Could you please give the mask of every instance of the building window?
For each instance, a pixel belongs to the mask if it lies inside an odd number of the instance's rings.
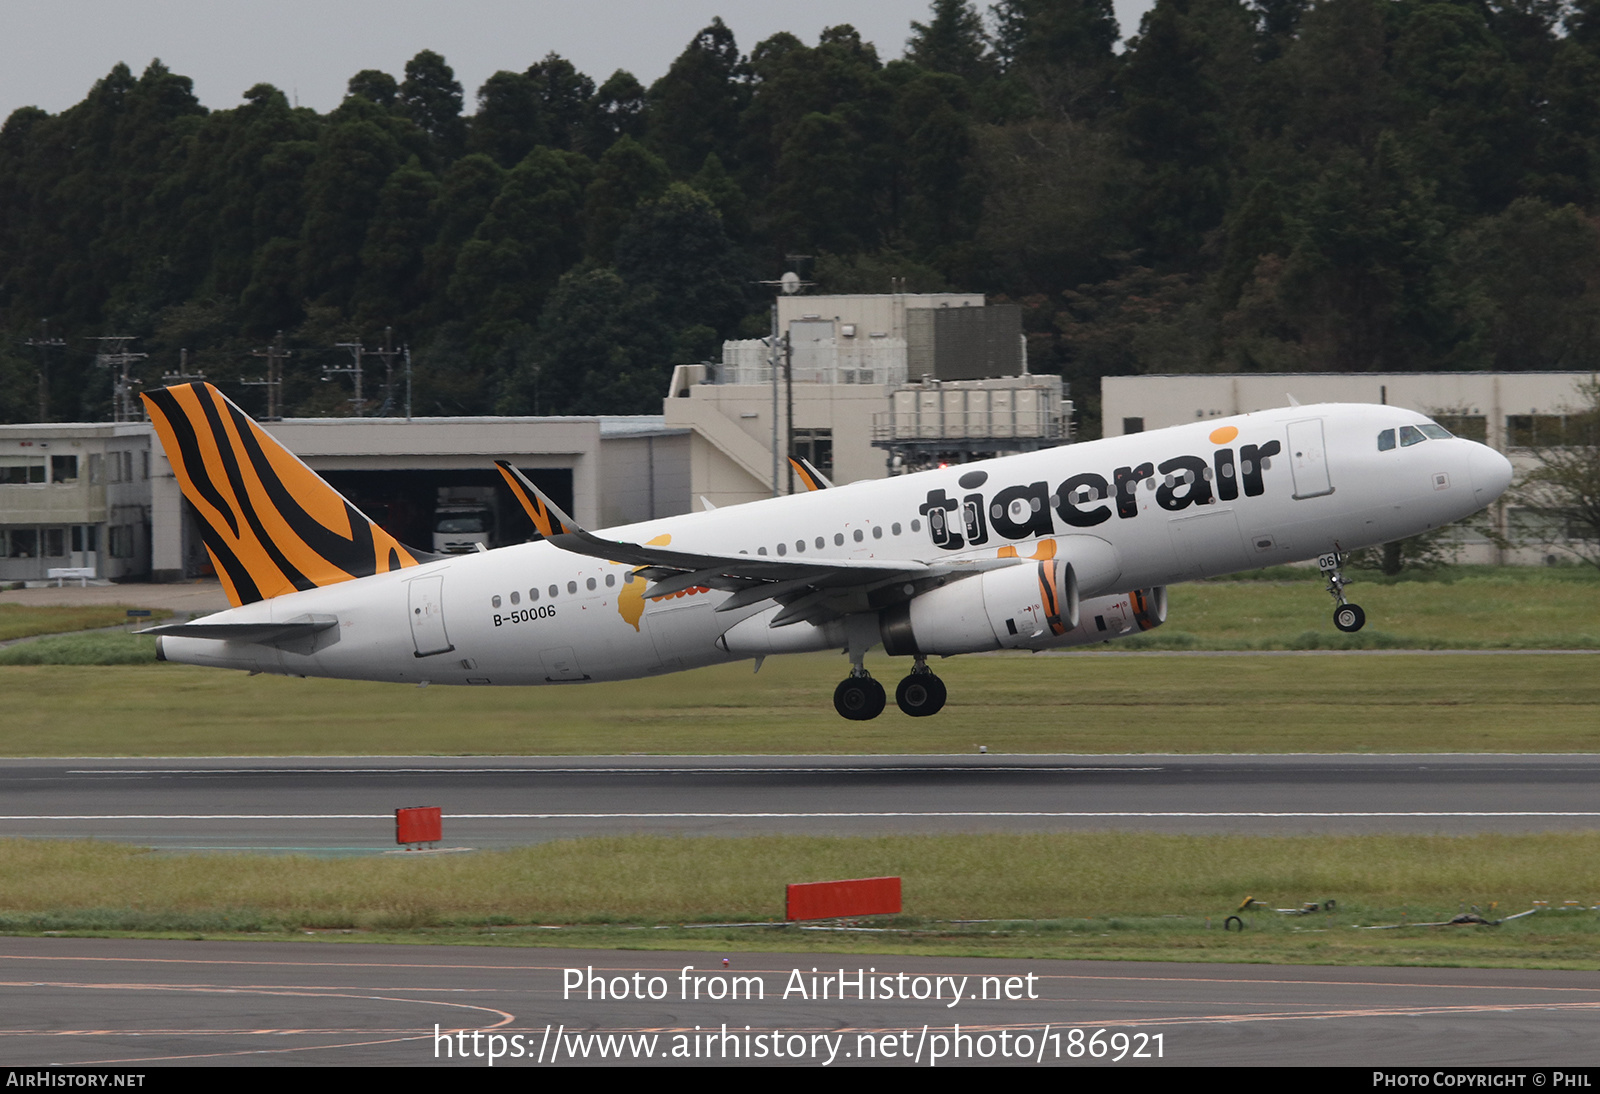
[[[1433,416],[1436,422],[1450,432],[1453,436],[1475,441],[1479,443],[1487,443],[1487,418],[1482,415],[1450,414],[1438,414]]]
[[[52,558],[64,557],[66,553],[66,530],[62,528],[48,528],[43,530],[44,556]]]
[[[0,485],[19,485],[42,484],[46,481],[46,468],[43,460],[23,457],[0,458]]]
[[[10,533],[8,558],[34,558],[38,556],[38,535],[36,530],[30,529],[15,529]]]
[[[824,477],[831,479],[833,474],[832,447],[831,429],[794,429],[791,439],[791,457],[808,460]]]
[[[1143,417],[1124,417],[1122,420],[1122,432],[1124,435],[1144,432],[1145,427]]]
[[[52,483],[60,483],[75,482],[78,478],[78,457],[75,455],[57,456],[50,457]]]
[[[98,526],[92,525],[72,526],[71,533],[71,550],[76,553],[91,552],[97,552],[97,538]]]
[[[1506,418],[1507,444],[1511,447],[1545,447],[1592,444],[1583,416],[1547,415],[1531,414],[1527,415],[1511,415]]]

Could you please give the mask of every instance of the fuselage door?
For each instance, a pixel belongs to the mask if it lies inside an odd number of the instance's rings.
[[[409,582],[409,618],[414,641],[416,658],[453,651],[454,647],[448,639],[442,608],[442,592],[443,574],[414,579]]]
[[[1327,495],[1334,492],[1327,465],[1323,418],[1314,418],[1293,422],[1288,425],[1288,449],[1295,486],[1294,499],[1305,499]]]

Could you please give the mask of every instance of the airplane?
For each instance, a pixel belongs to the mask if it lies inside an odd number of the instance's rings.
[[[1344,595],[1343,563],[1349,552],[1438,528],[1485,508],[1509,486],[1512,465],[1494,449],[1453,435],[1420,413],[1389,406],[1342,404],[1296,405],[835,487],[807,463],[796,467],[807,492],[594,531],[582,527],[505,460],[496,465],[538,530],[530,542],[464,555],[434,555],[404,546],[360,512],[214,387],[198,381],[142,395],[233,608],[197,620],[153,627],[161,660],[296,676],[457,685],[534,685],[639,678],[724,662],[831,649],[848,653],[851,669],[833,694],[837,713],[854,721],[875,718],[887,707],[886,689],[865,668],[869,649],[912,660],[894,695],[900,711],[917,718],[938,713],[948,697],[928,658],[984,651],[1061,649],[1139,634],[1165,622],[1169,584],[1316,558],[1326,578],[1338,630],[1359,631],[1366,615]]]

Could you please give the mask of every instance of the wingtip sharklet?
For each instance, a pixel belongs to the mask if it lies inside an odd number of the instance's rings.
[[[518,501],[533,523],[541,538],[550,538],[563,533],[580,533],[586,531],[506,459],[496,459],[495,465]]]

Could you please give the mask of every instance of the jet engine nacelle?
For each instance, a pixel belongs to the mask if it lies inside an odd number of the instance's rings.
[[[1034,650],[1059,649],[1113,640],[1153,629],[1166,621],[1168,608],[1167,591],[1164,585],[1081,601],[1079,624],[1062,635],[1044,637],[1019,644],[1019,648]]]
[[[1072,565],[1061,558],[993,570],[925,592],[904,603],[885,609],[880,616],[880,632],[886,653],[893,655],[947,655],[1012,648],[1026,648],[1028,643],[1059,638],[1080,626],[1078,585]]]

